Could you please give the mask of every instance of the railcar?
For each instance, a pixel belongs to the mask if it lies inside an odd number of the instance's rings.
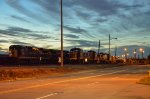
[[[99,63],[102,64],[108,64],[109,63],[109,59],[107,58],[109,58],[109,54],[105,53],[100,53],[99,56]]]
[[[69,57],[70,56],[69,58],[70,60],[70,63],[79,64],[83,64],[84,63],[84,59],[85,59],[83,50],[80,48],[74,48],[70,49]]]
[[[96,52],[92,50],[90,50],[86,52],[85,55],[85,62],[88,63],[97,63],[98,57]]]

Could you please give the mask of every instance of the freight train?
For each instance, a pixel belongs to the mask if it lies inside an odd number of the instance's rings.
[[[60,53],[61,51],[60,50],[48,49],[33,47],[29,46],[17,45],[11,45],[9,48],[9,57],[13,58],[19,64],[54,64],[59,63],[60,55],[61,55]],[[69,50],[71,51],[64,51],[64,63],[69,64],[91,64],[105,63],[109,63],[108,58],[108,54],[106,53],[101,53],[97,54],[96,52],[92,50],[88,51],[83,51],[83,49],[79,48],[73,48]]]

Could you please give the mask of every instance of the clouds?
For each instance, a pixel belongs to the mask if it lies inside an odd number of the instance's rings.
[[[129,45],[138,45],[143,46],[148,45],[149,38],[144,38],[145,36],[148,37],[150,36],[150,27],[149,29],[150,23],[149,19],[150,11],[150,2],[147,0],[63,0],[63,4],[64,34],[64,38],[65,44],[64,48],[70,48],[75,46],[77,47],[81,47],[85,49],[89,48],[93,49],[97,49],[97,41],[102,40],[102,47],[104,50],[108,49],[108,34],[112,34],[110,36],[119,38],[119,41],[116,42],[112,40],[110,44],[117,44],[118,46]],[[8,37],[8,40],[1,37],[1,43],[7,43],[10,45],[11,43],[16,44],[38,45],[39,46],[49,47],[60,48],[60,7],[60,0],[3,0],[3,8],[0,9],[0,24],[10,24],[8,25],[0,25],[0,34],[3,36]],[[138,43],[139,40],[142,40],[142,43]]]
[[[70,49],[76,47],[82,48],[86,50],[90,50],[91,49],[97,51],[99,42],[97,41],[81,40],[76,40],[78,39],[74,40],[65,40],[68,41],[72,44],[75,44],[65,48]],[[102,49],[104,49],[104,46],[109,44],[105,43],[102,43],[101,46]]]
[[[0,40],[0,43],[8,43],[8,41],[6,40]]]
[[[48,35],[46,35],[50,32],[40,31],[33,31],[29,29],[18,27],[8,27],[8,28],[4,30],[0,30],[0,34],[4,36],[2,37],[0,37],[1,41],[0,39],[0,43],[4,45],[5,44],[12,44],[27,45],[34,46],[38,46],[38,45],[38,44],[36,44],[32,41],[38,41],[35,43],[39,43],[39,44],[43,42],[48,41],[50,40],[48,39],[52,39],[52,37]],[[48,45],[46,44],[45,44],[46,46]],[[41,46],[43,45],[39,45],[39,46]],[[41,34],[44,33],[46,34]],[[5,36],[6,38],[3,37]]]
[[[31,30],[22,28],[20,27],[8,27],[8,29],[6,30],[18,33],[21,32],[33,32]]]
[[[89,0],[83,1],[85,0],[74,0],[74,3],[77,4],[81,5],[83,7],[87,8],[88,10],[92,10],[98,13],[102,16],[106,16],[113,15],[117,14],[120,9],[128,10],[131,9],[136,8],[143,7],[143,5],[137,4],[136,5],[136,1],[134,5],[130,5],[126,3],[122,3],[121,0],[95,0],[93,1]],[[132,3],[133,0],[131,0]]]
[[[9,5],[11,7],[19,13],[25,16],[30,18],[31,19],[29,20],[24,19],[26,18],[20,18],[22,17],[18,16],[11,15],[11,17],[21,20],[28,22],[30,22],[30,21],[34,23],[34,21],[40,22],[41,23],[50,24],[51,20],[48,18],[51,17],[49,14],[46,14],[51,12],[47,9],[50,9],[46,7],[49,7],[47,6],[49,3],[49,1],[43,0],[45,1],[39,0],[36,2],[33,0],[5,0],[8,6]],[[37,4],[41,4],[42,5],[37,5]],[[50,8],[51,9],[54,7]],[[43,11],[45,10],[46,12]]]
[[[73,33],[83,33],[88,32],[86,30],[82,29],[79,27],[75,28],[67,26],[65,26],[63,27]]]
[[[64,34],[64,36],[69,38],[78,39],[80,37],[78,35],[68,34]]]
[[[78,3],[83,5],[81,6],[87,7],[85,8],[90,9],[99,13],[102,15],[111,15],[116,13],[117,11],[117,6],[118,8],[117,4],[108,2],[107,0],[97,0],[94,2],[90,0],[86,0],[86,2],[84,1],[78,1],[81,3]]]
[[[55,13],[59,13],[59,4],[60,4],[59,0],[31,0],[32,2],[38,5],[43,8],[43,10],[47,11],[45,12],[51,11],[48,13],[52,12]]]
[[[44,40],[48,39],[52,39],[52,37],[48,35],[44,34],[37,34],[33,33],[35,34],[28,34],[28,35],[31,39]],[[47,31],[47,33],[48,33],[48,32]]]
[[[0,34],[6,35],[9,36],[22,36],[26,34],[24,33],[33,32],[31,30],[22,28],[20,27],[8,27],[8,28],[4,30],[0,30]]]
[[[72,35],[72,33],[76,34],[80,34],[80,37],[83,38],[90,38],[88,39],[93,38],[95,37],[90,33],[88,33],[90,32],[85,29],[83,29],[79,27],[74,27],[68,26],[64,26],[64,30],[65,29],[71,33]]]
[[[132,36],[139,35],[139,32],[145,28],[148,28],[150,21],[147,21],[149,15],[144,14],[149,11],[147,11],[149,7],[147,9],[147,2],[149,1],[145,0],[141,1],[141,0],[130,0],[125,1],[117,0],[79,0],[72,0],[74,1],[70,1],[72,6],[70,9],[72,8],[75,12],[78,19],[84,23],[88,24],[86,28],[88,28],[87,30],[89,35],[94,35],[92,36],[95,40],[96,39],[98,38],[94,36],[96,35],[101,36],[101,35],[105,35],[105,36],[110,33],[110,34],[118,37],[121,38],[125,36],[131,35]],[[86,26],[87,25],[83,25],[79,27],[82,28]],[[116,35],[117,32],[120,35]],[[102,39],[104,38],[99,38]]]
[[[32,46],[36,46],[30,43],[23,42],[16,40],[12,40],[11,43],[17,45],[25,45]]]
[[[29,29],[18,27],[8,27],[8,28],[4,30],[0,30],[0,34],[1,34],[9,36],[15,36],[13,37],[18,36],[23,37],[27,36],[32,38],[32,37],[36,39],[40,39],[51,38],[50,36],[46,35],[47,32],[47,34],[50,32],[40,31],[33,31]],[[45,33],[46,34],[41,34],[41,33]]]
[[[19,20],[23,22],[32,23],[31,21],[27,20],[23,17],[18,16],[14,15],[9,16],[15,19]]]

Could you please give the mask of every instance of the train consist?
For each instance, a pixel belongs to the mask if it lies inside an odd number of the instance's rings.
[[[60,62],[60,50],[48,49],[39,48],[35,47],[19,45],[11,45],[9,48],[9,57],[16,61],[17,64],[55,64]],[[88,51],[84,51],[80,48],[73,48],[69,50],[71,51],[64,51],[64,63],[69,64],[90,64],[90,63],[94,64],[105,63],[109,63],[108,58],[108,54],[106,53],[101,53],[97,54],[96,52],[92,50]]]
[[[108,59],[108,54],[106,53],[101,53],[97,54],[95,51],[91,50],[90,50],[86,52],[85,50],[85,53],[82,49],[78,48],[72,48],[69,53],[69,57],[70,63],[78,63],[82,64],[91,63],[95,64],[102,63],[108,63],[109,62]]]

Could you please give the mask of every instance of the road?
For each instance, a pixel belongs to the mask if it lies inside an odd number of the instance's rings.
[[[150,86],[148,85],[143,85],[135,83],[139,80],[139,79],[148,74],[147,71],[150,70],[150,65],[143,65],[135,66],[131,65],[133,66],[125,66],[109,68],[93,70],[89,70],[75,73],[67,74],[60,76],[55,76],[51,77],[43,78],[28,80],[9,82],[0,82],[0,99],[150,99],[150,93],[149,95],[150,90]]]

